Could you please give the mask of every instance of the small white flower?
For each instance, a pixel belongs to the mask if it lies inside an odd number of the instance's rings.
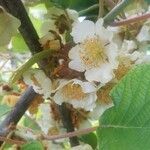
[[[95,102],[97,98],[96,91],[97,90],[95,85],[93,83],[87,82],[81,82],[83,81],[76,79],[72,79],[74,80],[66,81],[60,81],[60,85],[56,90],[56,92],[54,96],[54,100],[57,104],[61,105],[64,102],[72,104],[74,108],[82,108],[88,111],[89,111],[96,107]]]
[[[46,32],[47,34],[49,30],[53,30],[57,32],[58,32],[58,30],[55,24],[55,22],[54,18],[56,18],[62,15],[66,15],[64,10],[61,9],[56,7],[51,7],[48,11],[46,15],[45,16],[45,20],[41,28],[41,31],[45,36]],[[77,22],[78,22],[78,12],[74,10],[70,9],[66,9],[66,11],[68,14],[69,18],[72,22],[73,24]]]
[[[113,42],[112,37],[113,39],[113,32],[108,30],[107,29],[103,27],[103,19],[99,19],[95,24],[92,21],[86,20],[80,23],[76,23],[73,28],[72,31],[71,35],[73,36],[74,42],[78,44],[70,50],[69,53],[69,57],[71,60],[69,64],[69,68],[82,72],[86,71],[85,72],[85,78],[89,81],[95,81],[103,83],[107,83],[108,82],[114,77],[113,70],[117,68],[118,64],[117,58],[118,54],[118,49],[117,44]]]
[[[142,46],[143,48],[144,46],[144,42],[140,42],[140,45],[141,47],[138,47],[138,45],[135,41],[129,40],[124,40],[122,44],[121,50],[119,54],[119,58],[121,59],[126,57],[127,58],[132,62],[134,62],[135,66],[137,64],[146,63],[150,61],[150,57],[146,52],[142,51]],[[148,43],[145,43],[145,47],[146,45]]]
[[[28,85],[33,86],[33,88],[35,91],[36,92],[40,94],[42,94],[45,99],[50,97],[50,95],[52,91],[52,83],[51,81],[45,74],[42,70],[35,69],[31,69],[33,70],[30,70],[26,72],[23,74],[24,82]]]
[[[131,53],[137,49],[138,47],[137,48],[137,43],[133,42],[135,41],[129,40],[124,40],[122,44],[122,45],[120,53],[123,53],[123,55]]]

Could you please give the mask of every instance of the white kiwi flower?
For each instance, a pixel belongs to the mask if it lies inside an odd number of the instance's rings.
[[[113,70],[117,68],[118,64],[117,55],[118,57],[118,47],[116,43],[112,40],[113,36],[113,32],[107,29],[103,26],[103,19],[99,19],[95,24],[94,22],[87,20],[85,20],[82,22],[74,24],[71,34],[73,38],[74,41],[77,45],[70,50],[69,53],[69,57],[71,61],[69,63],[69,67],[80,72],[85,72],[85,78],[90,82],[95,81],[103,83],[107,83],[108,82],[114,77]]]
[[[95,84],[88,82],[84,82],[80,80],[76,79],[73,79],[68,81],[64,80],[60,80],[60,85],[56,90],[56,92],[53,98],[55,102],[56,103],[60,105],[64,102],[72,104],[74,108],[82,108],[86,110],[87,111],[94,110],[92,109],[96,107],[95,103],[97,98],[97,97],[96,93],[97,89],[95,85]]]
[[[23,74],[23,79],[26,84],[32,86],[35,92],[36,92],[43,95],[43,99],[44,98],[46,99],[50,97],[52,90],[52,82],[45,74],[42,70],[34,69],[30,69],[32,70],[29,70]]]

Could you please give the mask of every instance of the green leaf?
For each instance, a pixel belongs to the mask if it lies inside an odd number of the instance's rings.
[[[149,4],[150,4],[150,0],[144,0]]]
[[[1,6],[0,8],[0,46],[4,46],[8,44],[9,44],[10,41],[12,36],[16,34],[17,34],[17,29],[20,25],[21,24],[19,20],[13,16],[9,14],[3,9],[2,8]]]
[[[21,150],[44,150],[44,148],[42,144],[38,141],[32,141],[28,143],[23,145],[21,148]]]
[[[12,48],[14,52],[24,52],[28,50],[29,49],[26,44],[24,40],[20,34],[18,34],[12,38]]]
[[[50,55],[51,55],[52,50],[45,50],[43,51],[42,51],[38,53],[31,57],[28,61],[15,71],[10,79],[9,83],[12,84],[17,81],[17,80],[21,78],[22,74],[26,71],[34,64],[38,62],[42,59],[48,57]]]
[[[97,0],[70,0],[70,3],[69,8],[74,9],[79,11],[80,10],[86,9],[87,8],[95,4],[98,4],[100,2]]]
[[[53,6],[53,3],[49,0],[40,0],[45,4],[46,8],[49,8]]]
[[[33,120],[26,115],[25,114],[25,118],[23,120],[23,125],[26,127],[30,128],[34,130],[40,131],[41,129],[36,122],[36,121]]]
[[[94,150],[97,146],[97,136],[93,133],[88,133],[90,134],[86,134],[80,137],[80,139],[81,141],[90,145],[91,145],[91,146]]]
[[[111,96],[115,106],[111,108],[104,113],[100,119],[100,127],[97,131],[98,136],[99,140],[99,149],[102,150],[149,150],[150,144],[150,64],[145,64],[134,68],[134,69],[129,72],[111,92]]]
[[[81,10],[85,9],[93,5],[98,3],[98,0],[87,0],[89,1],[85,0],[49,0],[52,2],[58,5],[59,6],[63,6],[61,7],[65,8],[69,7],[70,9],[74,9],[78,11]]]
[[[0,105],[0,118],[11,110],[11,108],[9,106],[5,105]]]
[[[67,8],[69,5],[71,0],[52,0],[50,1],[64,8]]]

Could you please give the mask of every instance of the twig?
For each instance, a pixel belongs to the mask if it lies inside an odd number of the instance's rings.
[[[104,18],[104,24],[107,25],[114,21],[115,17],[121,12],[122,12],[125,7],[131,2],[133,1],[131,0],[122,0],[119,4],[114,7]]]
[[[110,24],[112,26],[120,26],[127,25],[132,23],[137,22],[148,19],[149,17],[150,19],[150,13],[145,13],[147,14],[143,14],[139,16],[137,16],[130,18],[125,19],[120,21],[116,21]]]
[[[79,136],[82,135],[87,134],[94,131],[99,127],[97,125],[96,127],[88,128],[76,131],[63,134],[59,135],[49,136],[45,135],[44,134],[43,139],[49,140],[53,140],[65,138],[70,138],[75,136]]]
[[[1,146],[0,149],[1,150],[3,150],[5,146],[7,143],[6,139]],[[8,139],[12,136],[13,132],[13,131],[9,133],[6,138]]]
[[[87,14],[87,13],[99,8],[99,4],[95,4],[91,6],[84,10],[80,11],[79,12],[79,16],[83,16]]]
[[[16,105],[15,106],[11,111],[0,125],[0,136],[7,136],[7,135],[12,129],[10,128],[18,123],[18,122],[24,114],[25,112],[28,108],[31,102],[37,95],[37,93],[35,93],[32,87],[29,87],[25,92],[20,98]]]
[[[107,0],[106,4],[109,5],[110,8],[112,8],[116,5],[114,1],[112,0]]]
[[[71,132],[74,131],[74,128],[72,123],[71,114],[65,103],[64,103],[60,106],[58,106],[61,118],[64,126],[67,130],[67,132]],[[75,146],[79,145],[79,142],[77,137],[76,136],[72,136],[71,138],[70,136],[70,143],[72,147]]]
[[[6,137],[0,136],[0,141],[1,141],[11,144],[21,145],[25,144],[25,142],[17,140],[14,140]]]
[[[99,0],[99,13],[98,18],[99,18],[103,17],[104,13],[104,0]]]

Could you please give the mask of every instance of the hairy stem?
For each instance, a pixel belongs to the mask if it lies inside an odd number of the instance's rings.
[[[27,110],[30,105],[30,104],[32,101],[37,95],[37,93],[35,93],[32,87],[29,87],[20,98],[18,102],[17,102],[15,106],[11,111],[0,125],[0,136],[7,136],[10,131],[11,131],[13,126],[16,125],[24,114],[26,110]]]
[[[95,127],[88,128],[80,130],[79,130],[72,132],[67,133],[59,135],[51,136],[44,136],[43,138],[47,140],[53,140],[65,138],[69,138],[70,136],[70,138],[75,136],[79,136],[85,134],[87,134],[94,131],[99,127],[97,126]]]
[[[2,142],[6,142],[6,143],[20,145],[20,146],[24,144],[25,144],[25,142],[18,140],[14,140],[10,138],[0,136],[0,141]],[[1,149],[0,148],[0,150],[1,150]]]
[[[130,18],[129,18],[119,21],[114,22],[109,25],[113,26],[120,26],[127,25],[132,23],[137,22],[148,19],[149,17],[150,19],[150,13],[145,13],[147,14],[144,14]]]
[[[74,128],[72,122],[71,116],[69,111],[68,108],[67,108],[65,103],[64,102],[61,106],[57,106],[59,107],[59,110],[62,120],[64,126],[67,130],[67,132],[73,132],[74,130]],[[79,145],[79,142],[77,137],[76,136],[72,136],[71,138],[70,136],[70,143],[72,147],[75,146]]]
[[[120,13],[121,13],[126,6],[133,1],[131,0],[122,0],[119,4],[114,7],[104,18],[104,24],[107,25],[114,21],[115,17]]]
[[[99,8],[99,4],[95,4],[91,6],[86,9],[79,11],[79,16],[83,16],[87,14],[87,13]]]
[[[99,13],[98,18],[99,18],[103,17],[104,13],[104,0],[99,0]]]

